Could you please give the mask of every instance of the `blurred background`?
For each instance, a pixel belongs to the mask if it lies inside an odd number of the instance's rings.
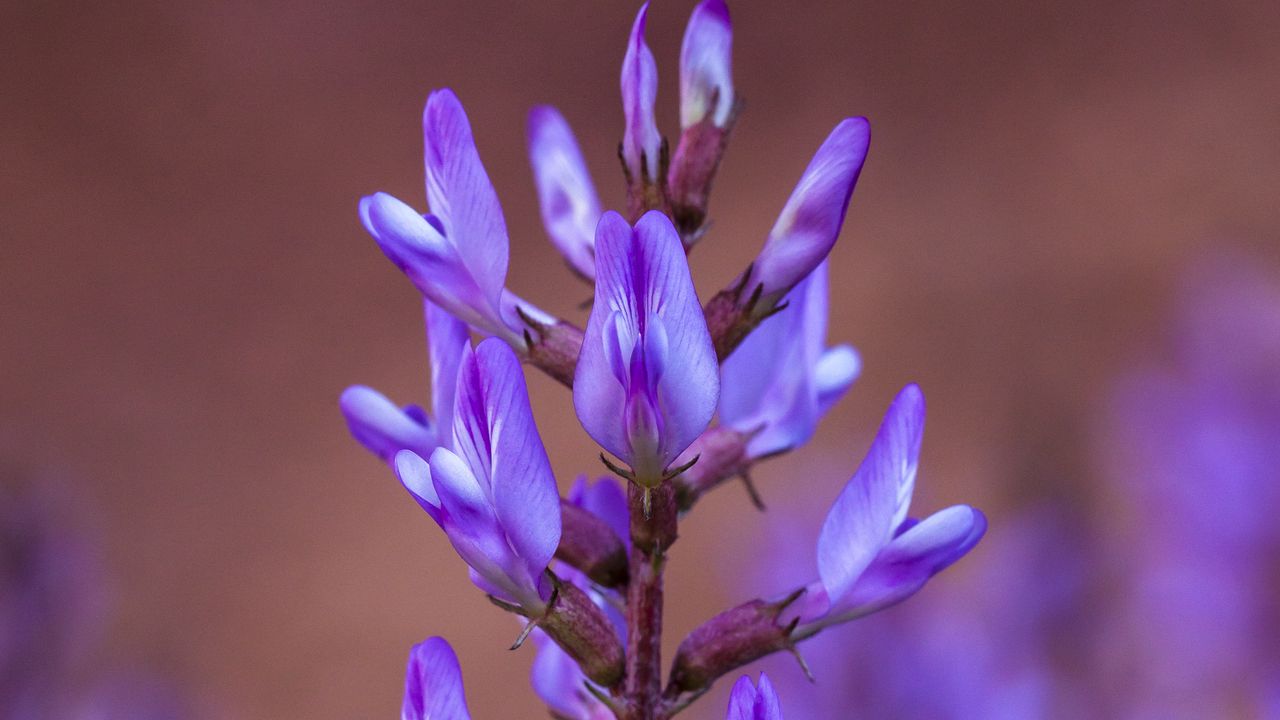
[[[1275,527],[1280,417],[1280,3],[1090,1],[1055,4],[981,0],[963,3],[733,2],[735,84],[747,102],[711,200],[712,230],[690,259],[704,299],[732,279],[753,256],[812,153],[842,116],[868,115],[874,143],[832,262],[832,339],[860,350],[865,372],[807,448],[759,467],[755,478],[771,511],[762,517],[733,484],[708,498],[686,522],[668,573],[668,643],[724,607],[781,588],[768,566],[811,578],[817,522],[861,457],[890,398],[907,381],[923,385],[931,411],[914,506],[920,513],[963,501],[988,511],[992,531],[975,552],[905,605],[841,631],[812,654],[819,689],[805,687],[792,661],[768,666],[798,717],[934,717],[928,698],[966,717],[1255,717],[1280,716],[1277,634]],[[554,103],[575,128],[606,206],[621,204],[619,69],[634,2],[263,2],[86,4],[11,0],[0,5],[0,517],[5,521],[0,603],[0,717],[74,717],[66,706],[126,707],[116,717],[337,718],[396,716],[408,646],[441,633],[458,649],[476,718],[540,717],[526,679],[532,650],[506,651],[518,628],[478,594],[444,537],[379,463],[349,438],[335,402],[345,385],[368,382],[403,402],[426,400],[428,377],[418,296],[359,226],[356,199],[382,189],[423,207],[420,112],[429,89],[452,86],[465,104],[512,233],[511,288],[549,311],[582,322],[587,289],[570,276],[541,229],[523,132],[529,106]],[[534,409],[562,487],[599,464],[562,388],[530,371]],[[647,34],[659,64],[659,125],[676,137],[678,48],[692,2],[655,1]],[[695,717],[722,716],[723,687]],[[870,672],[913,679],[902,689]]]

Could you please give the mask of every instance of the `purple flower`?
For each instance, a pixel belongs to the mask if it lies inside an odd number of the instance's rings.
[[[815,154],[780,214],[752,268],[751,285],[763,284],[765,299],[778,299],[810,273],[828,255],[840,232],[851,196],[868,151],[870,136],[869,122],[864,118],[848,118],[838,124]]]
[[[544,612],[552,590],[545,572],[559,542],[561,532],[559,498],[550,465],[533,421],[522,371],[515,353],[502,342],[491,338],[464,352],[458,379],[452,448],[436,448],[429,463],[410,450],[401,451],[395,458],[395,470],[402,483],[446,533],[458,554],[470,565],[473,583],[488,593],[521,606],[534,618]]]
[[[598,226],[596,245],[597,267],[595,298],[575,376],[573,391],[575,408],[582,426],[600,445],[632,467],[638,483],[650,487],[658,484],[670,463],[705,429],[715,411],[719,383],[716,357],[692,281],[681,242],[671,222],[660,212],[650,211],[631,228],[618,213],[606,212]]]
[[[423,301],[431,368],[432,413],[429,417],[420,406],[411,405],[400,408],[379,392],[366,386],[356,385],[344,391],[338,403],[354,438],[385,462],[390,463],[400,450],[407,449],[427,458],[437,446],[451,447],[454,397],[458,370],[464,347],[470,341],[467,326],[428,301]]]
[[[607,476],[590,483],[585,475],[578,477],[567,496],[569,502],[586,510],[602,520],[626,543],[630,542],[629,524],[630,520],[626,497],[615,481]]]
[[[927,718],[941,720],[1053,717],[1052,707],[1068,718],[1106,716],[1093,693],[1083,692],[1076,679],[1055,672],[1055,663],[1076,667],[1087,665],[1089,648],[1082,641],[1087,583],[1098,575],[1098,560],[1082,518],[1066,515],[1058,504],[1049,504],[1020,511],[1000,524],[1000,532],[963,577],[949,579],[947,593],[927,594],[832,634],[824,633],[804,642],[802,651],[818,682],[809,683],[788,658],[778,656],[768,666],[780,694],[788,699],[788,712],[799,717]],[[748,587],[776,585],[794,572],[805,542],[807,522],[771,511],[765,532],[773,539],[764,557],[723,569],[732,584],[749,575]]]
[[[659,160],[661,152],[662,138],[655,121],[654,110],[657,88],[657,69],[653,54],[645,42],[645,30],[648,6],[647,2],[638,13],[633,25],[622,67],[620,81],[625,117],[625,130],[621,148],[624,162],[632,178],[656,181],[659,177]]]
[[[529,154],[539,197],[542,219],[548,235],[576,273],[593,280],[595,273],[594,247],[595,229],[601,214],[600,203],[579,147],[567,122],[554,107],[540,106],[532,109],[528,119]]]
[[[613,720],[614,713],[587,689],[588,678],[574,659],[539,629],[531,634],[538,648],[531,672],[531,683],[538,696],[557,716],[577,720]],[[599,517],[621,538],[629,543],[629,512],[626,499],[614,480],[606,477],[590,483],[585,476],[579,476],[566,497],[569,502]],[[554,561],[553,569],[562,582],[571,583],[583,590],[608,618],[621,640],[626,640],[626,620],[605,595],[610,591],[595,587],[583,573],[559,561]]]
[[[1280,654],[1275,649],[1276,613],[1268,598],[1271,573],[1280,541],[1275,521],[1278,492],[1276,468],[1280,461],[1280,285],[1255,258],[1219,252],[1199,258],[1180,291],[1174,350],[1167,365],[1141,368],[1122,380],[1105,430],[1120,508],[1128,512],[1114,531],[1125,538],[1116,548],[1125,564],[1125,590],[1112,604],[1116,611],[1106,639],[1124,638],[1123,667],[1132,679],[1132,714],[1143,717],[1261,715],[1267,686],[1280,669]]]
[[[758,326],[723,363],[721,371],[720,423],[744,433],[755,433],[748,445],[748,457],[757,458],[801,445],[812,436],[822,415],[843,395],[861,372],[861,359],[849,345],[825,348],[828,296],[827,266],[825,261],[787,295],[787,307]]]
[[[470,714],[466,703],[459,662],[448,642],[439,637],[432,637],[414,646],[410,651],[405,680],[405,692],[402,707],[402,720],[470,720]]]
[[[737,681],[732,690],[726,720],[783,720],[777,695],[767,675],[761,672],[758,688],[752,684],[750,677],[744,676]]]
[[[717,127],[725,128],[732,113],[734,98],[731,70],[732,29],[728,9],[723,0],[704,0],[695,9],[690,18],[682,45],[680,65],[681,105],[681,127],[686,129],[709,117]]]
[[[536,694],[556,716],[574,720],[613,720],[615,714],[586,688],[589,681],[574,659],[541,632],[535,631],[534,638],[538,645],[538,651],[531,669],[531,684]]]
[[[466,114],[453,91],[446,89],[430,93],[423,116],[427,197],[433,214],[423,216],[401,201],[383,192],[362,198],[359,211],[363,224],[389,259],[403,271],[425,297],[482,332],[504,338],[517,349],[524,350],[523,326],[515,312],[517,304],[528,313],[551,320],[504,289],[508,266],[508,234],[500,204],[479,157]]]
[[[975,546],[987,528],[984,514],[969,506],[957,505],[938,512],[921,521],[908,518],[907,513],[913,491],[924,424],[925,406],[923,395],[917,385],[907,385],[891,405],[867,455],[826,516],[818,541],[817,553],[820,581],[811,585],[793,612],[816,628],[853,619],[900,602],[919,590],[932,576],[949,566]]]

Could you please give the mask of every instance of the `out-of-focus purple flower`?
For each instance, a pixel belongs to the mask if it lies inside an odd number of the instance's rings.
[[[644,38],[648,7],[647,3],[639,10],[633,25],[622,67],[620,81],[625,117],[625,129],[622,144],[622,154],[629,173],[638,181],[644,177],[653,182],[658,180],[662,138],[657,128],[654,113],[658,79],[655,59]]]
[[[748,444],[748,457],[757,458],[801,445],[811,438],[823,414],[843,395],[861,372],[861,360],[851,346],[841,345],[829,349],[825,347],[828,303],[827,265],[825,261],[787,295],[787,308],[762,322],[724,362],[721,370],[720,423],[747,434],[754,434]]]
[[[732,28],[728,9],[723,0],[703,0],[694,10],[687,26],[681,51],[680,70],[681,100],[681,125],[684,130],[709,117],[717,127],[725,127],[731,117],[734,101],[731,65]]]
[[[951,506],[920,521],[907,516],[915,481],[925,416],[924,396],[917,385],[907,385],[893,401],[864,461],[839,495],[824,522],[818,541],[817,553],[820,581],[811,585],[793,611],[804,623],[818,622],[824,625],[851,620],[902,601],[920,589],[932,576],[949,566],[973,548],[986,530],[986,519],[980,511],[965,505]]]
[[[405,690],[402,708],[402,720],[471,720],[465,698],[460,666],[456,655],[446,640],[439,637],[432,637],[414,646],[410,652],[406,671]]]
[[[783,720],[779,699],[767,675],[761,672],[758,686],[753,685],[749,676],[742,676],[733,687],[725,720]]]
[[[451,447],[454,398],[458,369],[464,347],[469,341],[468,327],[429,301],[423,301],[431,368],[431,388],[432,412],[429,417],[417,404],[400,408],[378,391],[363,385],[352,386],[343,392],[339,404],[352,436],[370,451],[389,464],[400,450],[407,449],[427,458],[437,446]]]
[[[452,448],[436,448],[429,463],[408,449],[397,454],[394,464],[397,476],[428,514],[443,528],[457,552],[470,566],[473,583],[492,595],[520,605],[534,618],[543,612],[552,592],[545,570],[557,547],[561,532],[559,498],[551,468],[533,420],[519,360],[508,346],[494,338],[464,353],[459,373]]]
[[[537,106],[530,111],[527,128],[530,159],[538,192],[542,219],[548,235],[575,272],[591,280],[595,275],[594,244],[596,227],[601,214],[600,202],[577,142],[567,122],[555,108],[548,106]]]
[[[1268,684],[1280,669],[1280,653],[1271,640],[1280,629],[1268,597],[1268,581],[1280,543],[1274,509],[1280,497],[1276,471],[1280,461],[1280,285],[1249,258],[1224,254],[1202,258],[1182,288],[1172,364],[1144,369],[1125,378],[1115,396],[1107,435],[1121,507],[1129,513],[1116,532],[1125,533],[1126,591],[1114,601],[1107,638],[1125,637],[1121,662],[1131,678],[1127,713],[1135,717],[1262,716]]]
[[[703,313],[696,295],[680,239],[667,216],[651,210],[632,227],[616,212],[605,213],[598,227],[596,245],[597,267],[595,298],[575,376],[573,391],[575,408],[582,426],[600,445],[632,467],[637,481],[646,486],[657,485],[670,463],[705,429],[715,411],[719,386],[718,367]]]
[[[524,350],[523,327],[515,311],[517,305],[529,315],[546,316],[505,289],[509,253],[507,229],[498,198],[480,160],[465,111],[453,91],[446,89],[430,93],[423,116],[427,199],[433,214],[424,216],[401,201],[383,192],[362,198],[359,208],[362,221],[388,258],[402,270],[425,297],[482,332],[504,338],[516,348]]]
[[[0,720],[63,716],[74,693],[69,690],[69,677],[99,639],[105,599],[101,587],[101,571],[93,543],[60,522],[59,510],[77,497],[73,491],[50,477],[32,481],[15,477],[9,467],[0,465]]]
[[[839,234],[845,218],[850,199],[867,154],[870,138],[869,122],[864,118],[848,118],[838,124],[815,154],[780,214],[752,268],[751,285],[763,284],[763,298],[776,300],[807,276],[827,257]]]
[[[69,716],[73,720],[190,720],[197,715],[189,699],[185,697],[173,686],[163,679],[146,673],[134,671],[114,674],[100,682],[81,699]]]

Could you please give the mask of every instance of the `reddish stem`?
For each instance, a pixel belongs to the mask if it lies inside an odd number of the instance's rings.
[[[625,683],[624,688],[628,720],[657,720],[662,717],[662,682],[661,647],[663,608],[663,574],[666,551],[677,537],[677,507],[671,482],[665,482],[651,491],[651,510],[647,519],[643,508],[644,490],[634,483],[629,484],[628,500],[631,516],[632,549],[627,597],[627,624],[628,634]]]

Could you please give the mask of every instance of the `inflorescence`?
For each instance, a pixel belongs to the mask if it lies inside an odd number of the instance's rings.
[[[398,406],[367,386],[345,390],[340,405],[355,438],[384,460],[469,566],[471,580],[495,605],[519,617],[538,650],[531,681],[555,718],[669,719],[704,694],[718,678],[823,631],[902,601],[975,546],[987,527],[983,513],[961,504],[919,520],[908,517],[923,429],[926,403],[918,386],[908,384],[894,400],[863,462],[839,494],[823,524],[815,552],[819,579],[774,597],[751,600],[709,619],[683,640],[664,682],[660,656],[664,566],[680,521],[708,491],[739,477],[760,505],[748,475],[754,464],[786,453],[810,439],[821,417],[860,374],[860,358],[849,346],[826,347],[827,257],[838,236],[870,142],[865,118],[842,119],[817,151],[752,263],[727,287],[700,305],[685,255],[706,234],[710,189],[742,105],[731,82],[731,22],[723,0],[702,0],[690,19],[680,57],[680,140],[672,153],[653,119],[658,69],[644,38],[647,7],[641,9],[630,34],[620,77],[626,123],[619,151],[627,186],[625,213],[604,211],[573,134],[556,109],[538,106],[529,115],[530,156],[546,231],[573,271],[595,287],[586,330],[538,309],[506,288],[509,240],[501,206],[480,159],[463,106],[450,89],[430,93],[423,116],[428,215],[382,192],[360,200],[362,224],[424,297],[432,386],[430,409]],[[580,480],[562,498],[530,409],[521,363],[531,364],[572,389],[577,417],[626,491],[612,479]],[[469,719],[456,656],[444,640],[431,637],[410,652],[403,719]],[[757,684],[743,676],[734,687],[727,718],[781,719],[774,688],[763,674]]]

